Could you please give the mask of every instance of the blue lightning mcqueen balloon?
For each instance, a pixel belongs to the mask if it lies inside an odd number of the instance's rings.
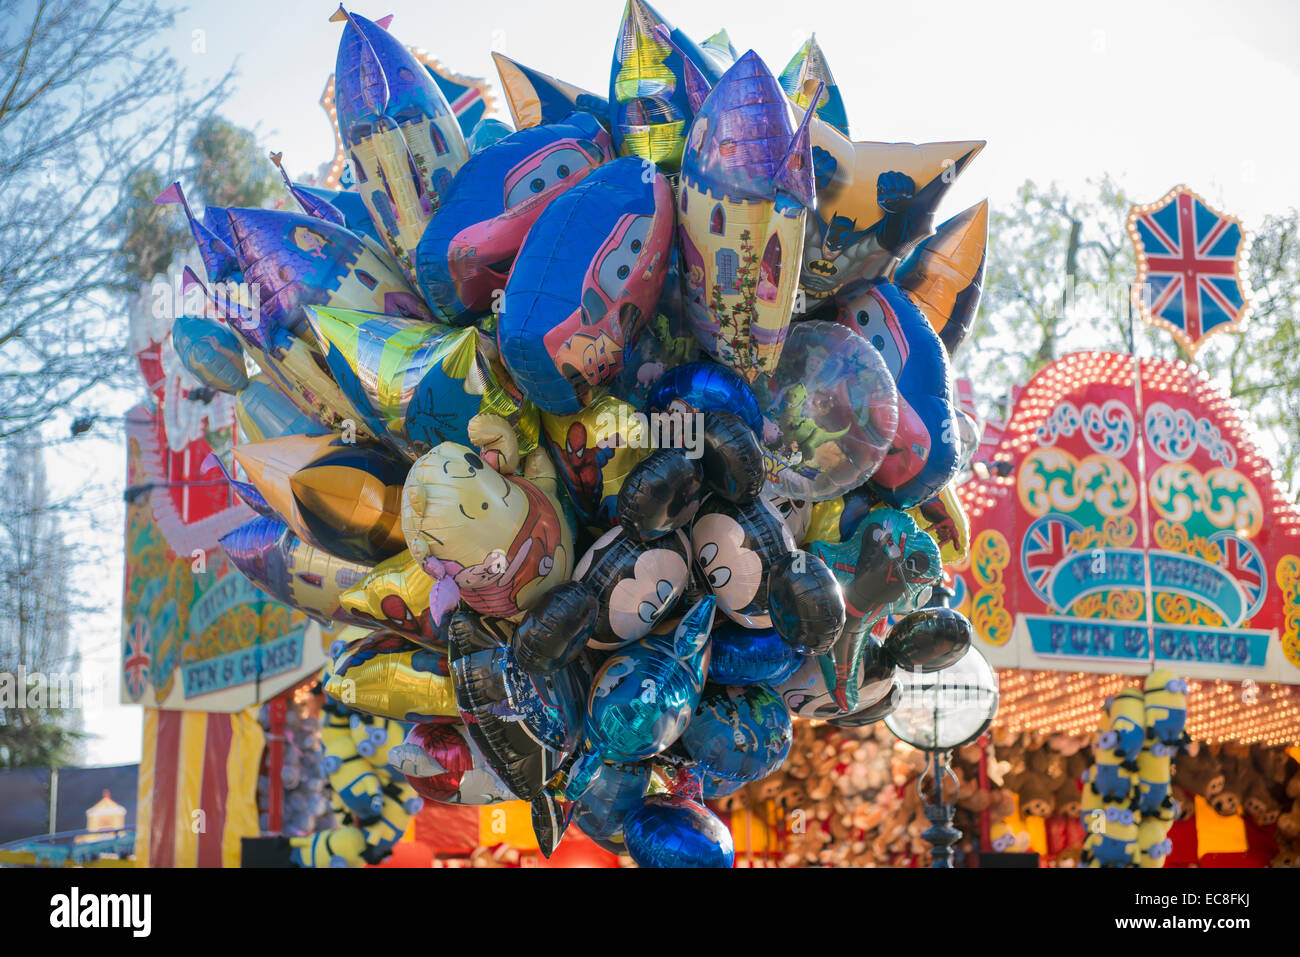
[[[476,314],[492,308],[494,295],[505,289],[511,265],[531,227],[554,199],[583,180],[591,171],[614,156],[609,134],[590,115],[574,113],[563,122],[517,131],[474,154],[459,171],[444,202],[434,214],[421,237],[416,253],[417,282],[440,320],[465,325]]]
[[[952,395],[951,368],[942,342],[918,307],[892,282],[853,283],[838,298],[838,321],[861,335],[880,352],[898,387],[898,428],[892,447],[871,478],[871,487],[888,505],[905,509],[935,496],[955,475],[959,466],[960,441]]]
[[[546,412],[567,415],[578,411],[591,400],[595,387],[610,382],[622,369],[624,356],[650,318],[658,300],[671,258],[674,220],[673,193],[664,176],[636,158],[627,157],[605,164],[549,205],[528,234],[507,282],[498,333],[501,356],[515,381],[528,398]]]

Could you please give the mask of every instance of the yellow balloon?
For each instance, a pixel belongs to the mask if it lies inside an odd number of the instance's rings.
[[[339,599],[340,607],[351,616],[373,619],[377,626],[399,632],[417,643],[440,650],[445,650],[437,640],[436,629],[430,618],[430,591],[435,582],[407,549],[380,563],[364,579],[342,593]]]
[[[419,722],[458,715],[452,679],[446,672],[446,660],[435,652],[415,644],[392,632],[377,632],[369,635],[343,649],[334,659],[324,686],[325,693],[346,706],[371,714],[407,722]]]
[[[401,523],[411,554],[418,560],[435,557],[457,583],[462,601],[482,614],[517,622],[543,594],[570,577],[574,560],[572,534],[556,498],[558,483],[555,469],[543,450],[536,450],[524,460],[524,476],[504,475],[490,468],[474,449],[454,443],[442,443],[416,461],[407,478],[402,498]]]

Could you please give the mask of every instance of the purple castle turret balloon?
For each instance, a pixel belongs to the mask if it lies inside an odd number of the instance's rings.
[[[234,208],[226,211],[244,281],[256,286],[258,310],[240,322],[240,331],[260,349],[275,350],[281,329],[312,341],[302,305],[328,305],[428,320],[433,318],[421,299],[376,246],[341,226],[305,214],[276,210]]]
[[[214,222],[224,210],[217,207],[208,207],[202,220],[196,217],[190,207],[179,182],[175,182],[153,200],[155,205],[179,204],[184,212],[209,281],[215,283],[238,282],[240,270],[228,233],[214,226]]]
[[[797,125],[789,101],[772,73],[753,51],[747,52],[726,73],[704,101],[690,129],[683,158],[678,213],[684,307],[696,337],[709,353],[750,381],[775,369],[784,341],[798,282],[806,215],[816,200],[808,119]]]
[[[460,125],[437,84],[410,51],[386,30],[387,18],[378,24],[340,8],[331,19],[345,22],[337,57],[335,95],[339,130],[355,182],[381,238],[411,278],[415,278],[412,257],[427,222],[449,190],[453,177],[469,156]]]
[[[329,201],[301,188],[291,180],[282,163],[282,152],[271,152],[270,159],[279,171],[285,186],[289,191],[302,211],[308,215],[341,226],[346,225],[343,213]]]

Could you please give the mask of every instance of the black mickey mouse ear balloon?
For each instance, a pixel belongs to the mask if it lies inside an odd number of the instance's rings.
[[[531,819],[536,839],[544,857],[549,858],[560,842],[571,820],[573,809],[573,803],[561,799],[547,792],[543,792],[531,802]]]
[[[546,674],[564,667],[577,658],[594,632],[599,609],[599,600],[595,590],[583,582],[567,581],[548,591],[529,611],[512,638],[511,647],[520,666],[531,674]]]
[[[772,626],[791,647],[802,654],[822,654],[830,650],[845,625],[846,613],[843,592],[835,576],[821,559],[803,551],[793,551],[773,562],[769,577],[769,603]]]
[[[595,649],[610,650],[645,637],[678,603],[691,576],[690,561],[684,533],[676,532],[645,542],[622,526],[603,534],[579,561],[573,575],[590,588],[597,597],[597,616],[588,643]]]
[[[963,656],[970,647],[972,636],[972,625],[961,613],[945,607],[929,607],[912,612],[897,622],[884,640],[883,649],[901,668],[911,671],[919,670],[926,673],[938,671],[954,663]]]
[[[704,420],[702,462],[702,468],[705,484],[716,494],[735,504],[745,505],[754,501],[762,491],[765,477],[763,455],[757,436],[739,415],[725,410],[715,410],[701,413]]]
[[[760,499],[747,506],[736,506],[715,495],[703,504],[691,529],[691,543],[697,565],[706,578],[720,609],[736,622],[750,628],[766,628],[772,625],[769,610],[769,573],[775,561],[791,552],[793,545],[788,529],[774,510]]]
[[[450,617],[446,631],[457,706],[467,732],[496,774],[512,792],[533,805],[533,823],[544,854],[554,849],[568,823],[568,810],[545,787],[577,744],[581,733],[583,703],[589,681],[580,659],[554,673],[536,678],[523,670],[512,651],[473,612],[460,612]]]
[[[688,459],[680,449],[660,448],[636,465],[627,476],[618,496],[617,519],[621,525],[648,541],[666,534],[689,523],[696,514],[703,485],[702,474],[698,460]]]

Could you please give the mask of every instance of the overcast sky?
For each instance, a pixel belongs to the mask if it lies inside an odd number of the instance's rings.
[[[1025,178],[1071,186],[1109,172],[1136,198],[1150,202],[1183,181],[1250,226],[1268,212],[1300,205],[1295,169],[1300,141],[1294,106],[1300,99],[1300,4],[1283,0],[1221,2],[981,2],[933,0],[920,6],[850,0],[775,3],[770,0],[660,0],[655,9],[699,40],[725,26],[739,52],[753,48],[778,72],[809,33],[815,31],[842,92],[856,140],[917,141],[982,138],[990,144],[959,181],[941,212],[953,213],[985,196],[1004,203]],[[336,7],[328,0],[195,0],[170,35],[176,59],[197,78],[216,76],[238,61],[238,90],[223,111],[235,123],[256,129],[265,148],[282,151],[293,174],[312,172],[332,154],[332,133],[317,101],[334,63],[340,24],[328,22]],[[372,19],[393,13],[392,32],[409,45],[423,47],[458,72],[495,79],[490,52],[495,49],[537,69],[604,94],[621,0],[449,3],[444,0],[397,0],[353,9]],[[116,675],[121,583],[121,554],[94,580],[107,610],[84,624],[88,684]],[[140,709],[110,704],[87,713],[89,763],[133,762],[139,757]],[[54,451],[51,470],[71,476],[87,468],[121,476],[124,452],[106,443],[81,443]]]

